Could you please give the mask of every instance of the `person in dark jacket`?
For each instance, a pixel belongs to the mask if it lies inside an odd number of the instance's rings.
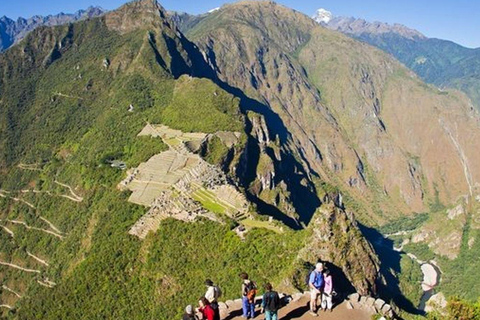
[[[265,320],[277,320],[278,318],[278,311],[281,307],[280,300],[278,293],[275,291],[273,291],[273,286],[269,283],[268,282],[265,286],[266,291],[263,296],[262,303],[262,313],[265,312]]]

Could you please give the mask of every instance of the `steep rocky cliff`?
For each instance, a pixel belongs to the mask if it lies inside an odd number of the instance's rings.
[[[443,92],[425,85],[412,73],[392,58],[380,51],[335,32],[326,30],[304,15],[271,2],[251,2],[247,1],[225,6],[208,16],[187,33],[203,51],[206,58],[222,80],[263,104],[257,108],[272,114],[270,119],[266,118],[267,124],[279,137],[280,148],[294,154],[307,174],[339,188],[355,201],[361,219],[368,217],[371,224],[382,223],[398,215],[426,211],[436,198],[443,203],[451,203],[459,196],[477,192],[475,185],[480,178],[480,168],[477,159],[478,139],[471,137],[479,134],[479,116],[464,96],[455,92]]]

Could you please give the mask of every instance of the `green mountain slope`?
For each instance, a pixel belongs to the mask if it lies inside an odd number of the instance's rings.
[[[359,220],[368,227],[381,225],[425,213],[431,214],[430,222],[420,221],[417,240],[427,234],[427,240],[417,241],[432,248],[446,246],[445,236],[458,240],[467,227],[460,223],[453,224],[445,217],[448,210],[456,205],[458,200],[466,197],[471,202],[477,195],[480,170],[478,166],[479,115],[465,95],[456,91],[443,91],[424,83],[412,72],[388,54],[345,36],[318,26],[309,18],[289,9],[270,2],[245,1],[225,6],[211,14],[186,33],[199,46],[222,80],[264,104],[279,117],[266,118],[268,127],[282,123],[287,132],[278,129],[277,134],[285,133],[286,140],[280,139],[280,146],[295,154],[310,177],[325,189],[338,189],[343,194],[347,207],[354,208]],[[281,184],[264,185],[276,170],[266,169],[252,183],[252,191],[267,203],[277,203],[275,195],[283,193]],[[388,275],[391,270],[401,271],[400,262],[391,256],[386,256],[382,264]],[[468,278],[468,270],[478,264],[471,258],[466,268],[459,271],[464,279]],[[264,168],[268,168],[268,160],[275,157],[267,153],[263,155]],[[476,217],[476,211],[468,210],[464,215],[471,218]],[[447,257],[448,251],[437,250],[439,256]],[[453,289],[446,289],[445,295],[458,294]]]
[[[0,56],[0,271],[2,316],[14,319],[171,319],[180,316],[185,305],[196,301],[202,292],[204,278],[214,278],[222,287],[226,299],[237,298],[239,283],[234,280],[240,271],[246,270],[260,283],[271,281],[287,292],[300,285],[295,279],[304,272],[304,265],[321,257],[338,266],[339,286],[346,292],[357,290],[364,294],[376,292],[378,260],[350,214],[333,206],[319,207],[321,193],[307,176],[299,160],[278,144],[287,141],[285,136],[274,137],[265,125],[265,118],[273,115],[262,109],[263,105],[216,78],[214,71],[203,59],[200,51],[176,29],[156,1],[146,0],[132,2],[102,17],[54,28],[40,28]],[[211,163],[219,163],[226,173],[230,186],[235,186],[249,201],[251,224],[270,228],[249,228],[243,241],[233,229],[238,222],[226,215],[207,214],[192,223],[167,218],[143,240],[128,233],[148,209],[130,202],[131,192],[121,190],[120,183],[129,174],[114,166],[119,162],[131,170],[164,151],[176,152],[177,142],[165,137],[137,136],[148,124],[162,124],[189,134],[218,134],[203,144],[200,154]],[[266,203],[249,183],[255,179],[257,170],[268,173],[274,167],[282,184],[281,192],[271,196],[278,199],[278,204]],[[277,216],[299,229],[297,221],[304,217],[295,210],[304,199],[316,199],[304,205],[309,211],[311,224],[302,231],[294,231],[280,222],[269,223],[253,209]],[[237,133],[240,137],[230,145],[219,138]],[[261,151],[277,157],[261,161]],[[316,243],[315,251],[305,249],[307,243]],[[342,254],[333,254],[336,247]]]
[[[480,70],[480,49],[471,49],[463,47],[450,41],[430,38],[408,38],[392,32],[381,34],[372,34],[366,33],[351,35],[355,38],[377,47],[391,54],[397,59],[419,75],[425,82],[433,84],[442,88],[452,88],[460,90],[466,93],[472,100],[475,105],[480,109],[480,78],[479,74]]]

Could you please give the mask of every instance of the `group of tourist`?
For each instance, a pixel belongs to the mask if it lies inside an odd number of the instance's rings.
[[[311,315],[317,316],[317,303],[320,298],[320,310],[332,311],[332,297],[334,293],[333,288],[332,277],[328,269],[324,268],[323,263],[319,262],[308,276],[308,285],[311,293],[310,310]],[[204,296],[199,299],[198,303],[198,307],[194,309],[191,304],[187,306],[182,320],[200,320],[197,315],[201,315],[201,320],[220,320],[220,313],[218,299],[222,294],[220,288],[214,284],[212,280],[208,279],[204,282],[207,288]],[[258,292],[256,283],[250,279],[247,273],[243,272],[239,276],[242,282],[241,284],[242,304],[243,318],[247,319],[251,319],[255,318],[255,298]],[[261,312],[265,314],[265,320],[278,320],[278,311],[281,306],[281,301],[278,293],[275,291],[269,282],[264,285],[265,292],[262,297]]]

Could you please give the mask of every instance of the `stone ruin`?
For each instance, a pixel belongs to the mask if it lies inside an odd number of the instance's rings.
[[[138,167],[127,171],[127,176],[119,185],[119,189],[128,189],[133,191],[128,201],[150,207],[149,211],[130,229],[129,233],[142,239],[146,237],[149,231],[157,231],[161,221],[169,217],[185,221],[193,221],[199,216],[203,216],[212,220],[217,220],[215,215],[202,207],[201,203],[193,199],[193,194],[199,190],[205,190],[211,195],[211,199],[226,208],[226,214],[235,219],[242,219],[246,217],[248,209],[248,202],[246,198],[228,178],[222,170],[216,166],[210,164],[191,151],[199,148],[210,136],[202,133],[186,133],[163,126],[147,124],[138,136],[149,135],[162,138],[169,147],[169,150],[156,155]],[[239,139],[240,133],[219,132],[219,137],[232,145]]]

